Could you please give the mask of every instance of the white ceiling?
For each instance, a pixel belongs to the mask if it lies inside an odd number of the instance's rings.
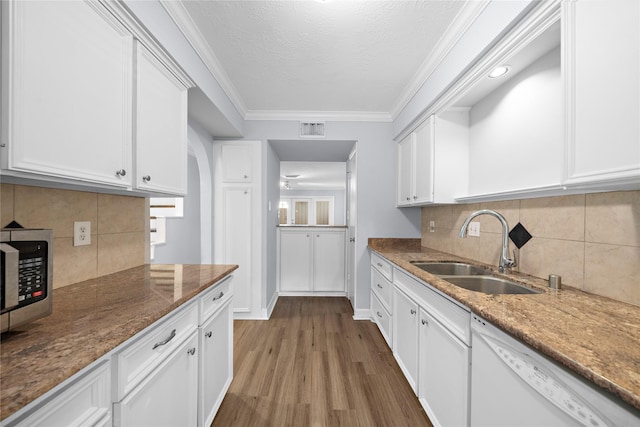
[[[461,0],[383,1],[347,0],[247,1],[189,0],[180,2],[164,1],[165,7],[196,49],[241,114],[246,118],[287,118],[297,120],[301,118],[332,119],[392,120],[420,86],[445,42],[458,36],[463,25],[464,9],[469,2]]]

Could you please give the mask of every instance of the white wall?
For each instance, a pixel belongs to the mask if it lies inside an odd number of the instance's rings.
[[[391,123],[326,122],[326,140],[352,140],[357,141],[358,168],[357,173],[358,198],[356,249],[356,270],[357,278],[354,310],[368,313],[369,306],[370,272],[370,255],[367,249],[368,237],[420,237],[420,208],[399,209],[395,207],[396,195],[396,155],[397,143],[392,140],[393,127]],[[246,121],[245,126],[245,138],[249,140],[260,140],[268,147],[268,139],[299,139],[297,121]],[[268,218],[264,232],[266,242],[264,258],[269,266],[276,266],[273,257],[277,250],[275,234],[277,223],[277,212],[273,215],[266,215]],[[263,174],[268,201],[274,196],[279,198],[279,175],[273,170],[280,167],[274,158],[265,161],[268,170]],[[271,283],[267,282],[267,290],[266,301],[270,300]],[[267,189],[278,188],[278,192],[270,193]],[[267,274],[268,280],[272,278]]]
[[[263,307],[267,308],[267,316],[270,316],[277,293],[277,251],[276,247],[277,237],[277,228],[279,224],[278,215],[278,205],[280,194],[280,160],[270,145],[266,143],[266,148],[263,152],[266,158],[263,162],[266,166],[263,174],[264,178],[263,186],[266,196],[266,215],[262,216],[264,217],[263,228],[265,237],[263,240],[263,270],[265,279],[263,297]],[[271,205],[271,210],[268,210],[269,204]]]
[[[560,48],[558,47],[539,59],[475,105],[470,112],[469,181],[469,195],[520,189],[544,185],[560,184],[564,157],[563,132],[563,93],[560,66]],[[487,173],[489,169],[500,173]]]

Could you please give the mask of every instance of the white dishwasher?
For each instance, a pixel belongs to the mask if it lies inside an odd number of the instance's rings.
[[[492,325],[477,315],[472,314],[472,327],[471,426],[507,426],[511,427],[520,426],[585,426],[592,427],[615,426],[640,426],[640,412],[600,390],[594,385],[576,376]]]

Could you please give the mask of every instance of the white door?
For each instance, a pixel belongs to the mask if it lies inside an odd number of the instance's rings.
[[[357,178],[356,155],[355,152],[347,164],[347,206],[347,211],[346,215],[348,228],[347,233],[348,242],[347,251],[347,296],[355,310],[355,294],[356,272],[356,239],[357,217]]]
[[[199,426],[204,427],[210,425],[222,401],[233,376],[233,317],[231,300],[200,328],[201,344],[199,386],[200,391],[199,396],[200,401],[199,410]]]
[[[450,426],[469,426],[469,402],[470,366],[470,348],[454,336],[429,314],[421,309],[420,313],[419,362],[419,398],[429,417],[435,425]]]
[[[234,311],[239,312],[251,312],[252,286],[251,268],[252,262],[251,258],[252,246],[252,220],[251,216],[252,200],[251,187],[228,187],[223,189],[223,248],[224,254],[223,259],[225,264],[236,264],[240,267],[234,272]]]
[[[165,426],[169,427],[182,426],[193,426],[197,424],[198,362],[198,354],[197,349],[198,337],[195,330],[189,339],[179,347],[138,386],[129,393],[121,402],[114,405],[114,415],[115,425],[128,426]]]
[[[290,230],[281,230],[280,241],[280,291],[312,291],[312,235],[310,231]]]
[[[345,292],[345,233],[343,229],[338,231],[317,231],[313,232],[313,240],[314,244],[313,253],[314,263],[313,267],[314,285],[313,291],[320,291]]]

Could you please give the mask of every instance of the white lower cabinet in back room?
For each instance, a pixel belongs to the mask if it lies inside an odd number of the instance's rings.
[[[280,293],[316,293],[321,292],[327,295],[344,295],[346,291],[345,264],[345,243],[346,229],[342,228],[332,229],[311,228],[293,229],[280,228],[280,249],[279,253],[280,277]]]

